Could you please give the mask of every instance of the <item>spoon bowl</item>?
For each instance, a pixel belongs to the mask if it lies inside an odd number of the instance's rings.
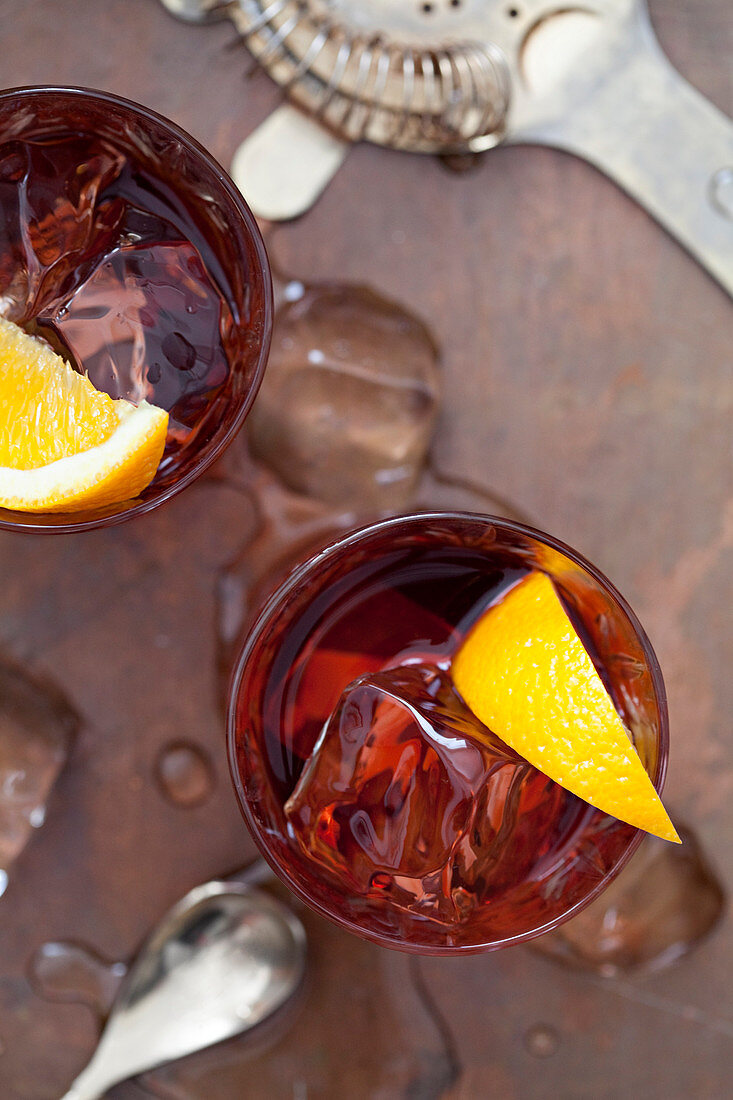
[[[168,912],[143,947],[123,983],[94,1056],[62,1100],[94,1100],[118,1082],[231,1037],[255,1026],[282,1006],[296,990],[304,974],[306,934],[299,920],[276,899],[239,881],[212,881],[192,890]]]

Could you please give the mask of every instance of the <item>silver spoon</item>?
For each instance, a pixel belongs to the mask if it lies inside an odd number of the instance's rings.
[[[213,881],[193,889],[167,913],[140,952],[123,983],[94,1056],[62,1100],[95,1100],[114,1084],[162,1064],[214,1044],[257,1025],[290,998],[304,976],[306,934],[299,920],[278,900],[239,881]]]

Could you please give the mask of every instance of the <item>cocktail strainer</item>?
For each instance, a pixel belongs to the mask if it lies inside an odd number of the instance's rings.
[[[229,16],[257,60],[282,87],[291,101],[278,109],[242,144],[233,161],[233,175],[256,214],[269,219],[293,218],[311,205],[343,160],[351,142],[362,140],[419,152],[480,151],[502,142],[543,144],[565,149],[595,164],[640,202],[733,294],[733,123],[678,75],[658,46],[644,0],[583,0],[575,5],[541,0],[293,0],[164,0],[165,4]]]

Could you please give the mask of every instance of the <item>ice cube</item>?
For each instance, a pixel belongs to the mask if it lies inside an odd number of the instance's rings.
[[[114,200],[100,200],[101,193],[122,171],[124,157],[110,150],[94,148],[94,140],[74,135],[56,142],[52,157],[44,143],[6,141],[0,153],[0,204],[4,217],[4,231],[0,232],[0,295],[5,315],[19,322],[28,321],[66,293],[71,279],[83,278],[85,268],[112,247],[123,212],[122,203]]]
[[[99,390],[136,402],[145,399],[167,409],[175,409],[178,419],[186,420],[204,402],[208,393],[227,381],[228,365],[222,342],[222,301],[211,282],[196,249],[188,241],[162,241],[127,243],[105,256],[58,309],[39,318],[52,326]],[[162,236],[166,225],[155,225]]]
[[[543,823],[553,817],[566,794],[520,758],[476,721],[456,694],[446,673],[426,666],[403,666],[363,677],[347,687],[323,731],[284,810],[290,829],[303,850],[331,876],[351,890],[445,922],[461,921],[470,909],[506,886],[514,885],[542,856]]]
[[[398,509],[406,505],[414,489],[432,437],[440,399],[440,384],[437,348],[425,326],[403,308],[363,287],[333,284],[304,288],[298,283],[299,290],[277,311],[268,371],[248,422],[253,449],[291,488],[330,503],[370,509]]]
[[[670,965],[689,951],[710,933],[724,914],[726,906],[725,892],[694,835],[680,825],[681,847],[651,836],[645,838],[638,852],[603,894],[578,915],[555,930],[540,937],[533,945],[534,949],[560,962],[610,977],[633,972],[658,970]]]
[[[0,659],[0,894],[7,884],[8,871],[27,843],[34,830],[42,825],[46,816],[46,804],[52,788],[67,758],[71,743],[78,726],[78,719],[69,704],[53,689],[37,682],[14,664]]]

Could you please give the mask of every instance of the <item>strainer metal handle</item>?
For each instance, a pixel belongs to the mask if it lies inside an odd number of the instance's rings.
[[[266,220],[283,221],[297,217],[310,208],[338,170],[351,147],[350,143],[339,138],[291,104],[285,103],[272,112],[249,136],[236,151],[231,168],[232,177],[243,192],[248,203],[257,216]]]
[[[733,297],[733,123],[682,78],[665,57],[652,35],[642,33],[626,39],[612,64],[598,65],[598,78],[593,86],[586,85],[569,110],[550,118],[536,120],[508,134],[509,142],[535,141],[567,150],[589,161],[614,180],[665,226]]]

